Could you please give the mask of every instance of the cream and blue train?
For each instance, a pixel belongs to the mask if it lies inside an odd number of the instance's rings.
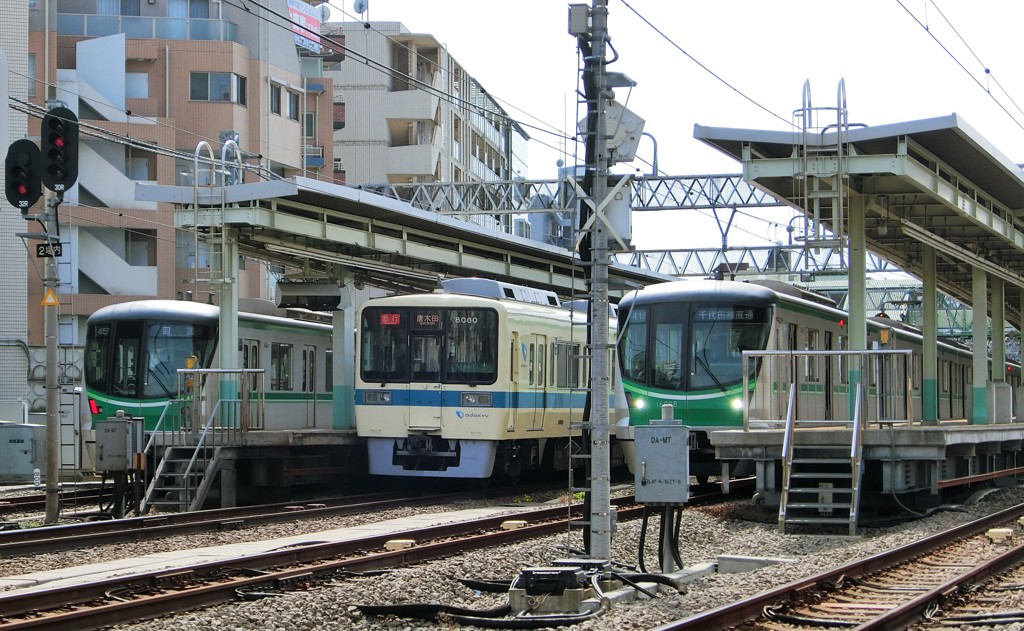
[[[362,305],[357,316],[355,416],[358,435],[366,440],[370,474],[377,475],[484,479],[496,474],[515,480],[533,470],[563,470],[569,467],[570,440],[579,440],[589,374],[583,352],[586,347],[586,311],[561,306],[555,294],[484,279],[455,279],[443,282],[444,292],[373,299]]]
[[[832,351],[848,349],[848,316],[827,298],[779,282],[694,280],[655,284],[629,294],[619,303],[618,361],[629,408],[628,418],[621,421],[616,433],[632,470],[632,427],[660,419],[662,404],[672,404],[675,418],[690,427],[690,472],[700,480],[722,472],[708,434],[718,429],[742,428],[745,399],[742,358],[743,350],[796,351]],[[938,342],[938,389],[937,414],[939,419],[965,419],[971,414],[972,353],[962,345]],[[825,361],[818,375],[798,366],[791,375],[799,389],[798,405],[813,418],[839,417],[849,406],[849,385],[839,370],[831,370]],[[895,336],[891,348],[911,349],[910,413],[913,419],[921,420],[921,355],[922,337],[919,331],[896,320],[875,317],[868,319],[868,342],[871,347],[887,335]],[[763,364],[754,362],[748,384],[751,392],[786,391],[777,382],[769,383]],[[1022,381],[1019,364],[1007,363],[1007,381],[1015,391]]]

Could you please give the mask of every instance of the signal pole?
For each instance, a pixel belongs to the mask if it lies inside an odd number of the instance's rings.
[[[44,296],[42,303],[44,311],[44,333],[46,345],[46,375],[45,380],[46,402],[46,416],[45,439],[46,444],[45,519],[44,523],[48,525],[56,523],[59,517],[59,488],[58,484],[59,468],[59,395],[57,374],[58,358],[58,302],[56,297],[59,283],[55,258],[56,250],[52,239],[57,226],[56,213],[61,198],[49,192],[46,198],[46,209],[41,219],[43,223],[50,256],[45,261]]]
[[[19,209],[24,219],[39,222],[43,228],[43,233],[18,233],[19,237],[44,240],[42,251],[36,254],[45,258],[43,309],[46,358],[45,385],[46,394],[45,457],[45,524],[55,524],[59,517],[59,479],[60,461],[58,358],[58,294],[59,280],[55,258],[61,254],[57,210],[65,194],[77,181],[79,126],[78,116],[67,107],[56,107],[46,112],[41,125],[41,150],[31,140],[21,139],[9,145],[5,162],[5,195],[12,206]],[[39,199],[44,183],[47,189],[44,212],[31,216],[28,211]]]

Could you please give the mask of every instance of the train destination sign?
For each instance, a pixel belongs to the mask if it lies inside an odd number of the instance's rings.
[[[717,306],[715,307],[702,307],[695,310],[694,315],[694,320],[703,322],[714,321],[755,321],[755,309],[730,306]]]

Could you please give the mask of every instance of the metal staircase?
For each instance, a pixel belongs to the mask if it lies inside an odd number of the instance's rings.
[[[147,489],[140,511],[144,513],[154,508],[175,512],[187,512],[201,509],[206,500],[220,467],[219,448],[200,445],[196,446],[167,446]]]
[[[778,522],[780,532],[784,533],[787,525],[805,524],[826,525],[847,525],[850,537],[856,535],[858,523],[862,472],[861,462],[862,446],[861,386],[856,387],[856,404],[852,421],[795,420],[797,385],[792,384],[790,390],[783,448],[783,475]],[[821,430],[830,427],[834,432],[813,432],[819,439],[813,444],[801,443],[801,437],[812,434],[801,429]],[[820,436],[833,433],[836,439],[822,442]]]

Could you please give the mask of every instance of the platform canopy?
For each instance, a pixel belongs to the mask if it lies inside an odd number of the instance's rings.
[[[867,249],[922,279],[923,245],[932,245],[938,253],[937,273],[939,289],[966,305],[971,303],[972,268],[976,266],[1005,281],[1006,318],[1019,328],[1021,321],[1020,307],[1024,278],[1024,172],[955,113],[948,116],[872,127],[850,125],[839,135],[836,126],[825,127],[823,132],[809,136],[801,131],[779,131],[695,126],[694,137],[743,163],[744,178],[753,185],[807,213],[803,179],[808,170],[808,155],[816,155],[811,167],[828,169],[829,147],[842,146],[841,158],[830,157],[841,165],[844,198],[852,204],[864,202]],[[849,233],[848,214],[843,216],[842,233]]]

